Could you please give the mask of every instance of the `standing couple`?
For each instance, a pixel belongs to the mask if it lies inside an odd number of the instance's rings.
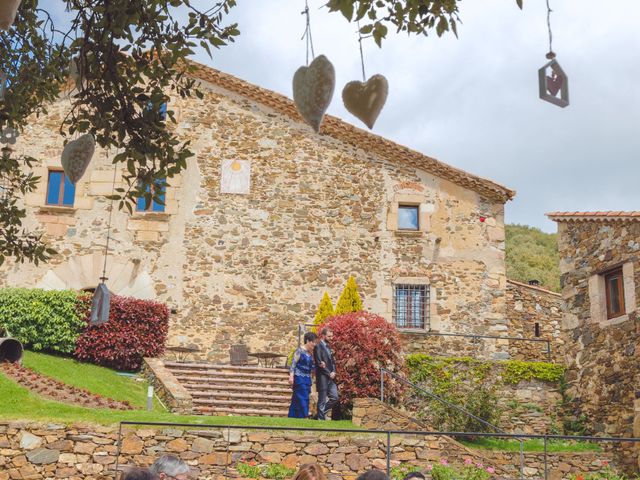
[[[327,328],[322,328],[319,338],[314,332],[308,332],[304,335],[303,344],[294,353],[290,369],[289,383],[294,387],[288,416],[295,418],[307,418],[309,411],[309,398],[312,382],[312,373],[315,368],[316,378],[316,385],[318,393],[317,414],[317,420],[326,420],[327,413],[338,405],[339,394],[335,380],[336,372],[333,354],[329,346],[333,333]]]

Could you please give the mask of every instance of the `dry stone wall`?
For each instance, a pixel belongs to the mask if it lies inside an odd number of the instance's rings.
[[[640,297],[640,222],[604,221],[593,222],[562,221],[558,224],[562,293],[567,306],[562,325],[567,342],[566,359],[568,370],[569,393],[575,400],[576,417],[582,415],[587,428],[597,433],[611,436],[640,437],[640,316],[637,311]],[[603,272],[621,265],[624,270],[625,295],[628,303],[625,316],[611,320],[593,315],[601,300],[597,285]],[[638,447],[629,443],[623,457],[631,466],[640,460]]]
[[[235,468],[239,462],[276,463],[293,469],[304,463],[319,463],[327,472],[331,480],[354,480],[358,474],[371,468],[386,469],[387,435],[361,433],[343,434],[314,432],[254,431],[247,429],[210,429],[196,426],[187,429],[165,428],[123,429],[120,453],[118,458],[118,428],[109,426],[79,425],[34,424],[18,422],[0,422],[0,480],[39,479],[104,480],[113,478],[117,460],[120,471],[133,466],[148,466],[159,456],[166,453],[177,455],[188,463],[199,479],[236,478],[240,476]],[[478,453],[444,437],[425,437],[414,435],[393,435],[389,446],[391,453],[391,465],[409,464],[426,467],[445,458],[452,464],[460,465],[469,458],[495,468],[497,475],[517,478],[519,461],[516,454],[498,454],[485,451]],[[566,478],[572,472],[583,472],[600,469],[607,455],[571,454],[550,454],[548,466],[551,480]],[[526,454],[524,472],[527,478],[539,478],[544,470],[544,463],[540,454]]]

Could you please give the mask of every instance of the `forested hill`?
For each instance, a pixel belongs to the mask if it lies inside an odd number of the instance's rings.
[[[506,258],[507,278],[524,283],[534,279],[539,281],[541,286],[557,292],[560,288],[559,257],[557,249],[556,234],[547,234],[538,229],[524,225],[511,224],[506,226]]]

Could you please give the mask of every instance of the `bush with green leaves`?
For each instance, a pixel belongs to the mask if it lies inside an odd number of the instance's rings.
[[[55,290],[47,291],[39,289],[8,288],[0,290],[0,330],[4,329],[30,349],[37,351],[42,350],[68,354],[74,351],[77,339],[86,325],[85,321],[89,306],[86,296],[70,290],[60,291]]]
[[[253,461],[248,463],[240,462],[236,465],[236,469],[243,478],[251,478],[255,479],[264,478],[272,480],[282,480],[291,477],[295,474],[296,470],[277,463],[271,463],[264,465],[258,465]]]
[[[572,474],[568,476],[569,480],[640,480],[640,475],[637,474],[633,476],[629,477],[622,473],[615,470],[606,462],[603,462],[604,468],[601,470],[596,472]]]

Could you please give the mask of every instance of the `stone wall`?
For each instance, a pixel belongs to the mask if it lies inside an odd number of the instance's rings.
[[[575,398],[576,415],[584,415],[588,427],[597,433],[611,436],[640,437],[640,317],[638,313],[638,300],[640,296],[640,221],[622,221],[603,218],[596,221],[559,220],[558,226],[562,292],[567,308],[562,324],[567,344],[566,362],[568,367],[569,394]],[[599,314],[603,298],[598,286],[604,272],[621,264],[624,270],[624,290],[627,303],[626,315],[609,320]],[[637,448],[629,443],[624,459],[631,464],[640,461]]]
[[[399,283],[416,283],[430,286],[430,329],[445,332],[495,332],[505,319],[505,285],[503,199],[490,198],[431,173],[402,158],[386,159],[370,150],[312,132],[308,126],[212,84],[203,83],[204,100],[172,98],[168,106],[176,111],[176,134],[189,142],[196,155],[182,175],[170,179],[164,213],[114,212],[107,275],[109,288],[115,293],[165,301],[176,311],[170,322],[169,343],[198,346],[200,357],[215,361],[228,360],[229,347],[241,338],[253,349],[288,353],[297,342],[297,324],[310,322],[325,290],[336,300],[349,275],[356,276],[366,308],[393,321],[393,285]],[[84,178],[77,185],[74,207],[45,206],[47,172],[58,165],[63,141],[54,134],[69,104],[65,98],[49,108],[49,115],[33,121],[16,146],[17,151],[42,160],[33,170],[42,177],[37,191],[24,199],[28,209],[27,226],[45,231],[47,241],[59,252],[48,265],[4,264],[0,269],[0,285],[51,288],[93,288],[101,275],[109,202],[114,175],[113,152],[98,150]],[[251,169],[248,194],[221,193],[221,167],[227,160],[238,160]],[[397,207],[403,202],[419,205],[422,228],[416,232],[397,231]],[[123,186],[120,169],[115,170],[115,187]],[[437,161],[423,157],[423,165],[438,165]]]
[[[343,434],[318,432],[254,431],[245,428],[237,429],[206,428],[195,426],[187,429],[165,428],[123,429],[119,462],[119,470],[134,466],[146,466],[163,453],[173,453],[186,461],[202,480],[240,477],[235,467],[238,462],[275,463],[295,469],[302,463],[317,462],[328,472],[330,480],[354,480],[357,474],[371,468],[386,469],[387,435],[362,433]],[[18,422],[0,422],[0,480],[56,478],[54,479],[93,480],[113,478],[118,450],[118,428],[87,425],[30,424]],[[519,458],[517,453],[508,454],[485,451],[473,451],[446,437],[425,437],[414,435],[392,435],[390,445],[392,466],[406,463],[424,467],[446,458],[451,464],[460,465],[468,458],[495,468],[497,475],[515,479],[518,474]],[[607,456],[600,454],[570,454],[549,454],[549,477],[554,480],[568,477],[570,473],[599,470]],[[529,478],[540,477],[544,471],[542,454],[525,454],[525,475]]]
[[[473,338],[458,336],[439,336],[437,330],[430,335],[423,332],[403,332],[408,352],[413,353],[423,353],[439,356],[465,356],[481,359],[514,359],[528,361],[545,361],[562,362],[564,358],[563,350],[564,342],[560,327],[562,316],[562,299],[561,295],[542,288],[513,281],[507,279],[506,290],[506,314],[504,318],[493,319],[489,328],[480,330],[460,329],[455,333],[470,333],[486,335],[530,339],[529,341],[487,338]],[[539,325],[539,337],[535,336],[535,323]],[[546,342],[538,341],[542,339],[550,339],[548,354]]]

